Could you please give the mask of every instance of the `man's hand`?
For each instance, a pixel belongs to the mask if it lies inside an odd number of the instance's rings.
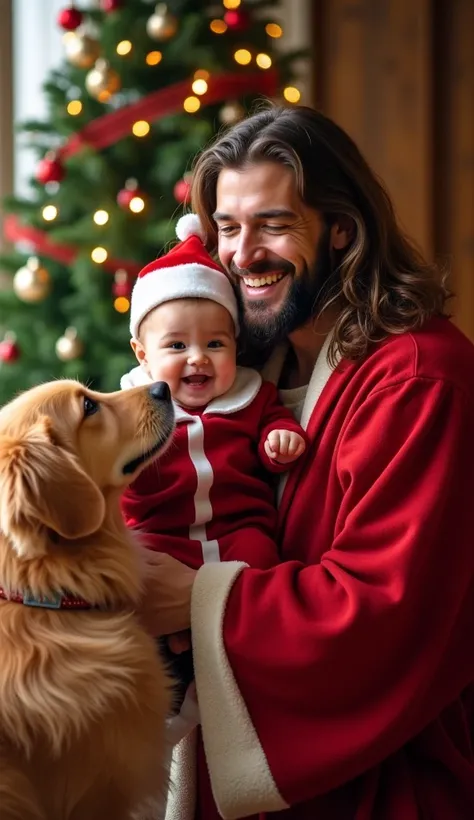
[[[191,595],[196,571],[168,555],[141,548],[140,552],[144,565],[144,592],[139,613],[142,622],[149,633],[156,637],[180,632],[190,627],[191,613]]]
[[[303,454],[306,446],[303,437],[295,432],[284,430],[274,430],[269,433],[264,446],[265,452],[269,458],[282,464],[291,463]]]

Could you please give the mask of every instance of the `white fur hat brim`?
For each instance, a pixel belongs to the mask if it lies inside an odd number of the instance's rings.
[[[239,332],[238,310],[236,297],[231,284],[225,274],[199,264],[182,264],[182,265],[152,270],[145,276],[136,281],[131,297],[130,330],[132,338],[138,338],[139,327],[144,318],[154,309],[164,303],[178,299],[191,298],[199,298],[208,299],[221,305],[231,314],[237,336]]]

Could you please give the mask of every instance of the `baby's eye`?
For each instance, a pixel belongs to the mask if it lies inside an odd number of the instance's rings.
[[[176,342],[172,342],[169,346],[171,349],[176,350],[183,350],[185,349],[185,345],[183,342],[177,341]]]
[[[222,342],[219,340],[211,340],[208,344],[208,348],[213,349],[220,348],[224,346]]]

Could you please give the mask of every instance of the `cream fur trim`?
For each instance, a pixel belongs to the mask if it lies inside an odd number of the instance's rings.
[[[246,564],[235,562],[207,563],[198,571],[193,588],[191,614],[194,664],[204,743],[214,798],[223,820],[233,820],[261,812],[280,811],[288,807],[279,792],[226,655],[222,633],[225,608],[231,587]]]

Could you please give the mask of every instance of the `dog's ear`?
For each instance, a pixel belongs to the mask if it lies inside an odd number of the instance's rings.
[[[54,441],[51,422],[44,416],[21,437],[0,436],[0,529],[7,535],[16,535],[27,526],[43,525],[67,539],[75,539],[90,535],[99,529],[105,516],[105,501],[99,489],[79,465],[71,453]]]

